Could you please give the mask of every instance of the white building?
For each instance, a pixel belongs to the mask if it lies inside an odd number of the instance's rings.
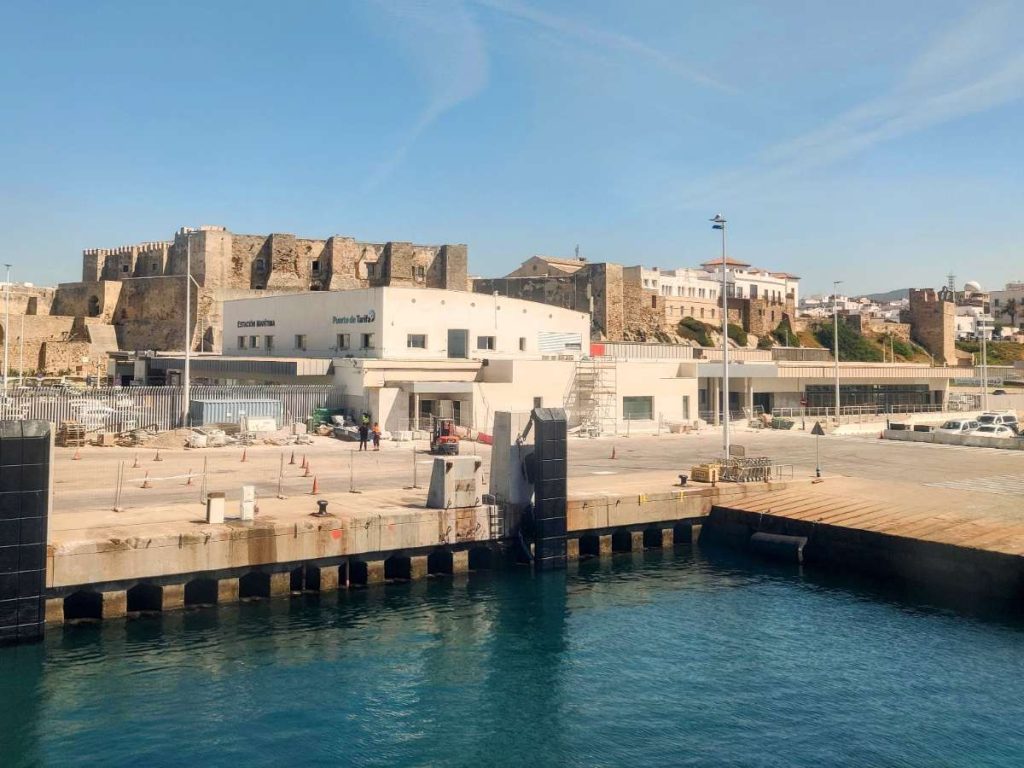
[[[799,277],[785,272],[774,272],[752,266],[744,262],[729,257],[726,261],[726,283],[730,298],[749,299],[766,299],[780,304],[792,300],[794,307],[799,305]],[[701,267],[713,279],[721,280],[722,262],[720,258],[703,263]]]
[[[1011,282],[1006,284],[1004,289],[991,291],[989,295],[990,299],[991,313],[997,321],[1007,326],[1018,328],[1024,325],[1024,282]]]
[[[415,360],[478,359],[582,353],[589,342],[589,315],[534,302],[465,292],[434,289],[389,287],[284,295],[224,302],[225,352],[235,355],[285,355],[295,357],[322,357]]]
[[[721,282],[704,270],[694,268],[666,269],[640,267],[642,287],[666,297],[695,299],[717,304]]]
[[[368,411],[387,431],[427,426],[434,415],[453,416],[462,425],[488,433],[497,410],[527,410],[534,407],[568,407],[573,418],[599,423],[603,431],[654,431],[660,422],[692,421],[697,418],[696,362],[687,360],[581,361],[589,352],[589,315],[530,301],[456,291],[390,287],[287,295],[224,302],[225,354],[211,362],[200,357],[195,370],[218,370],[217,380],[266,381],[283,366],[325,377],[342,391],[347,406],[354,412]]]

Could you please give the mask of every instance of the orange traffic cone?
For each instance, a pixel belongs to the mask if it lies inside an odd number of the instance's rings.
[[[163,460],[160,455],[160,449],[156,449],[156,454],[153,460],[157,462],[159,462]]]
[[[317,495],[320,491],[319,486],[318,479],[315,475],[313,478],[312,488],[310,492],[311,495]]]
[[[613,444],[613,446],[611,454],[610,459],[614,460],[617,458],[616,453],[616,448]]]
[[[77,447],[76,450],[72,458],[73,461],[76,461],[81,460],[80,450]]]
[[[307,469],[308,465],[308,460],[307,458],[304,454],[299,468],[304,470]]]
[[[146,489],[150,488],[152,487],[149,481],[148,476],[148,470],[145,474],[144,481],[142,485],[141,484],[141,488]]]
[[[187,481],[185,485],[188,486],[192,486],[193,484],[192,477],[192,471],[189,467],[188,472]]]
[[[243,448],[243,453],[241,459],[241,463],[246,463],[247,459],[247,448]]]
[[[307,461],[305,468],[305,473],[301,476],[307,478],[311,476],[312,476],[310,470],[310,465]]]
[[[296,464],[294,451],[291,451],[291,456],[289,461],[289,465],[294,465]]]
[[[134,457],[134,461],[132,467],[134,469],[136,469],[140,467],[138,458],[138,454],[136,453]]]

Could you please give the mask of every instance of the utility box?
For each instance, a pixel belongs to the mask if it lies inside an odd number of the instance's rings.
[[[467,508],[480,506],[482,494],[480,477],[483,460],[474,456],[440,456],[434,458],[426,506],[435,509]]]

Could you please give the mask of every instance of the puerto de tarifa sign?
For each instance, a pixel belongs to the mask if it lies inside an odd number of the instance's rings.
[[[332,324],[361,324],[374,322],[375,318],[375,311],[372,309],[365,314],[355,314],[343,316],[332,316]]]

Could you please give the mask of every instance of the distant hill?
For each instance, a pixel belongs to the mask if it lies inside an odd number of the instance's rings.
[[[898,289],[881,293],[864,294],[864,297],[875,302],[886,302],[897,301],[903,299],[908,298],[910,289]]]

